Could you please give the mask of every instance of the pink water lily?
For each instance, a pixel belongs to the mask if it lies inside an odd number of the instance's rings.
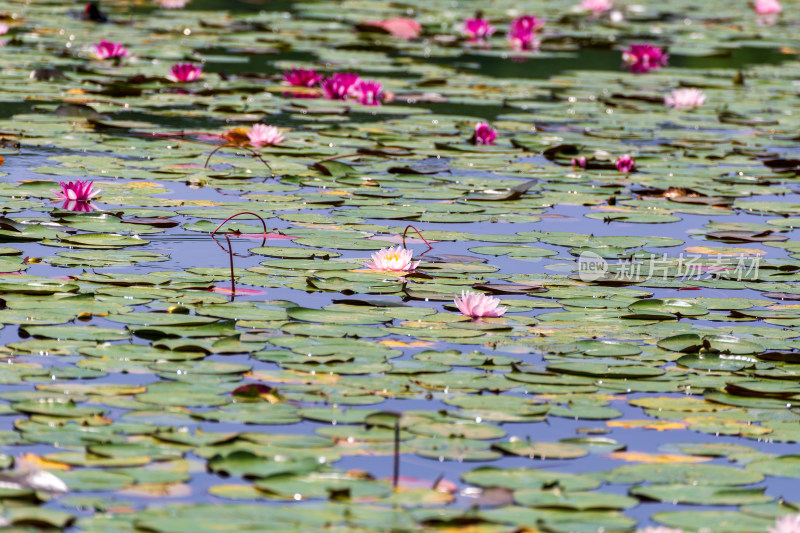
[[[584,169],[586,169],[587,165],[587,158],[584,156],[580,156],[576,158],[572,158],[571,163],[572,167],[578,167]]]
[[[280,144],[284,139],[282,132],[277,127],[263,124],[255,124],[252,128],[248,130],[246,134],[249,140],[249,144],[254,147],[259,147]]]
[[[398,245],[397,247],[383,248],[377,252],[371,254],[371,260],[366,261],[365,266],[370,269],[379,271],[390,272],[400,272],[409,273],[414,271],[420,263],[420,261],[412,261],[413,252]]]
[[[497,30],[486,19],[480,18],[473,18],[464,20],[461,31],[463,35],[467,37],[470,42],[480,42],[491,36]]]
[[[489,145],[493,144],[498,135],[496,130],[491,127],[488,123],[484,122],[475,123],[475,129],[473,135],[469,141],[476,145]]]
[[[618,171],[624,173],[628,173],[635,169],[635,160],[628,154],[626,154],[618,157],[615,164]]]
[[[292,86],[299,87],[313,87],[319,83],[322,80],[323,76],[312,69],[293,68],[289,71],[285,71],[283,74],[283,78],[285,82]]]
[[[537,50],[539,46],[539,40],[537,37],[536,32],[544,26],[544,21],[532,15],[524,15],[513,20],[510,25],[507,36],[512,49],[517,51],[524,50]]]
[[[782,13],[782,6],[779,0],[755,0],[753,7],[755,11],[758,15],[776,15]]]
[[[462,291],[460,300],[456,295],[454,302],[463,315],[474,318],[489,317],[498,317],[502,315],[507,311],[507,307],[498,307],[500,300],[496,298],[481,293]]]
[[[202,66],[189,63],[175,63],[170,69],[165,78],[173,82],[190,82],[195,81],[200,78],[203,72]]]
[[[422,26],[415,20],[403,17],[395,17],[382,20],[369,20],[361,23],[361,28],[367,29],[376,28],[393,36],[408,39],[418,38],[422,31]]]
[[[10,26],[4,23],[0,23],[0,35],[3,35],[9,32],[10,28]]]
[[[383,88],[381,82],[362,80],[355,85],[353,92],[354,91],[355,96],[362,105],[374,106],[381,105],[383,98]]]
[[[596,15],[603,13],[612,9],[613,7],[613,0],[582,0],[578,6],[578,8],[584,11],[590,11]]]
[[[97,59],[101,60],[108,59],[121,58],[126,56],[130,53],[121,43],[111,42],[104,39],[92,45],[92,55]]]
[[[664,52],[661,48],[653,46],[649,44],[631,44],[629,48],[623,51],[623,62],[632,73],[646,73],[652,70],[657,70],[667,65],[668,54]]]
[[[664,102],[666,106],[678,109],[702,106],[706,100],[706,96],[702,90],[694,88],[682,88],[680,89],[676,89],[665,96]]]
[[[322,80],[322,87],[323,93],[327,99],[340,100],[345,100],[354,94],[355,85],[360,81],[358,74],[346,72],[348,73],[336,73],[329,77]]]
[[[93,181],[86,181],[79,180],[72,182],[59,182],[62,191],[52,190],[52,191],[57,197],[66,201],[87,202],[96,196],[100,194],[101,190],[93,190]]]
[[[792,515],[787,515],[777,518],[773,526],[767,528],[767,533],[796,533],[800,532],[800,514],[794,514]]]
[[[177,9],[185,7],[191,0],[155,0],[162,8],[167,9]]]

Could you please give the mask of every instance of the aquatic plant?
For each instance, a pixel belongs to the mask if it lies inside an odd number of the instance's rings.
[[[160,7],[166,9],[179,9],[184,7],[192,0],[156,0]]]
[[[507,35],[509,42],[511,48],[516,51],[529,50],[537,50],[539,46],[539,40],[537,37],[536,32],[544,26],[544,21],[533,15],[523,15],[511,21]]]
[[[475,123],[475,127],[473,135],[470,139],[470,142],[477,145],[492,145],[497,137],[497,131],[491,127],[488,123],[483,122]]]
[[[617,169],[621,172],[628,173],[632,171],[635,167],[635,159],[628,154],[626,154],[618,157],[615,164]]]
[[[375,106],[380,105],[383,98],[383,88],[381,82],[374,81],[361,80],[356,85],[354,89],[355,96],[362,105]]]
[[[78,181],[63,182],[59,182],[62,191],[53,190],[57,197],[66,201],[84,202],[88,202],[102,192],[101,190],[93,190],[93,181],[88,181],[76,180]]]
[[[322,80],[322,88],[325,98],[335,100],[345,100],[354,94],[355,85],[360,81],[360,77],[354,73],[346,72],[344,73],[336,73],[329,77]]]
[[[596,15],[598,15],[610,10],[613,8],[613,0],[582,0],[577,7],[581,10],[585,11],[589,11]]]
[[[507,307],[498,307],[500,300],[485,294],[468,291],[462,291],[460,299],[457,295],[454,299],[454,302],[463,315],[474,318],[489,317],[498,317],[502,315],[507,311]]]
[[[92,55],[98,60],[121,58],[127,56],[130,52],[120,43],[112,42],[104,39],[92,45]]]
[[[461,31],[463,35],[467,37],[470,42],[481,42],[495,33],[496,28],[490,24],[488,20],[480,17],[476,17],[474,18],[466,19],[462,24]]]
[[[791,515],[785,515],[776,519],[775,524],[767,529],[767,533],[800,533],[800,514],[795,514]]]
[[[646,73],[652,70],[657,70],[667,65],[668,55],[661,48],[648,44],[645,43],[641,44],[632,44],[622,52],[623,64],[633,73]]]
[[[292,69],[283,73],[283,78],[285,82],[292,86],[299,87],[313,87],[319,83],[323,78],[323,76],[312,69],[292,68]]]
[[[277,127],[263,124],[256,124],[251,128],[247,130],[246,135],[250,145],[257,148],[259,147],[278,144],[284,140],[284,137],[282,133]]]
[[[388,272],[402,272],[406,273],[413,272],[421,262],[419,261],[412,261],[413,252],[398,245],[397,247],[383,248],[371,255],[371,260],[366,261],[365,266],[373,270]]]
[[[190,82],[195,81],[200,78],[203,72],[202,66],[189,63],[177,63],[172,66],[166,76],[167,79],[173,82]]]
[[[753,7],[755,11],[758,15],[776,15],[782,13],[782,6],[779,0],[755,0]]]
[[[678,109],[701,106],[705,103],[706,97],[702,90],[694,88],[683,88],[681,89],[676,89],[665,96],[664,102],[666,106]]]

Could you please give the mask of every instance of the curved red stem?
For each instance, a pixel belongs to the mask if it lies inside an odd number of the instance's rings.
[[[234,263],[233,258],[232,247],[230,241],[229,236],[226,232],[225,237],[228,244],[230,264],[231,289],[231,301],[233,301],[235,297],[235,291],[234,268]]]
[[[251,152],[251,154],[262,162],[266,166],[270,173],[270,177],[274,176],[273,172],[270,166],[263,158],[260,153],[249,147],[237,144],[231,143],[226,143],[216,147],[208,156],[203,168],[208,168],[208,165],[212,156],[221,149],[225,147],[232,146],[245,149]]]
[[[228,221],[238,216],[247,214],[257,217],[262,223],[264,235],[261,246],[265,245],[267,232],[266,224],[263,218],[258,214],[251,212],[239,212],[229,217],[219,224],[210,234],[213,239],[217,231]],[[230,261],[231,292],[231,301],[233,301],[235,296],[234,265],[232,247],[228,233],[224,233],[228,246],[228,250]]]
[[[428,247],[429,249],[433,249],[433,246],[425,239],[417,228],[412,225],[408,225],[405,229],[402,236],[402,242],[404,249],[406,248],[405,239],[407,232],[409,229],[413,229],[425,243]]]
[[[232,219],[241,215],[251,215],[257,217],[261,221],[264,232],[265,237],[264,242],[265,242],[267,231],[266,225],[264,220],[261,216],[256,213],[252,212],[239,212],[227,218],[222,222],[211,232],[212,238],[218,230],[227,222]]]

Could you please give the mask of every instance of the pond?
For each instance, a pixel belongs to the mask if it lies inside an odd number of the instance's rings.
[[[3,5],[0,104],[0,357],[1,522],[17,531],[139,532],[322,531],[624,532],[660,527],[703,532],[765,532],[779,520],[786,532],[800,509],[793,494],[800,476],[800,258],[798,182],[797,12],[756,13],[751,5],[584,1],[480,2],[472,0],[393,3],[232,0],[105,1],[88,21],[84,5],[38,0]],[[312,68],[322,79],[292,85],[284,73]],[[486,38],[465,36],[461,23],[470,16]]]

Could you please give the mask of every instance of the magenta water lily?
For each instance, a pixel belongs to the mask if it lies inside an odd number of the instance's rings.
[[[166,76],[167,79],[173,82],[180,83],[196,81],[200,78],[203,72],[202,66],[190,63],[177,63],[172,66]]]
[[[312,69],[293,68],[289,71],[285,71],[283,74],[283,80],[291,86],[311,88],[317,85],[323,78],[323,76]]]
[[[454,303],[462,314],[473,318],[490,317],[498,317],[502,315],[507,311],[507,307],[499,307],[500,300],[485,294],[468,291],[462,291],[460,299],[457,295],[454,299]]]
[[[512,20],[507,35],[510,46],[513,50],[522,51],[538,50],[539,42],[536,32],[544,26],[544,21],[533,15],[524,15]]]
[[[618,157],[615,164],[618,171],[624,173],[628,173],[632,172],[635,168],[635,161],[633,157],[628,154],[626,154]]]
[[[88,202],[89,201],[101,193],[101,190],[93,190],[93,181],[88,181],[76,180],[78,181],[63,182],[59,182],[62,191],[53,190],[57,197],[66,201]]]
[[[461,31],[464,36],[467,37],[469,42],[482,42],[495,33],[496,28],[489,23],[485,18],[473,18],[467,19],[463,22]]]
[[[382,85],[380,82],[374,81],[361,80],[356,85],[354,90],[355,96],[362,105],[375,106],[380,105],[384,95]]]
[[[329,77],[322,80],[322,88],[324,96],[328,99],[337,100],[345,100],[352,96],[355,96],[355,86],[360,81],[360,77],[354,73],[346,72],[344,73],[336,73]]]
[[[470,140],[473,144],[480,145],[489,145],[493,144],[498,135],[496,130],[491,127],[488,123],[484,122],[475,123],[475,127],[473,135]]]
[[[663,49],[649,44],[631,44],[627,49],[623,51],[623,64],[633,73],[646,73],[652,70],[657,70],[667,65],[668,55]]]
[[[95,58],[100,60],[120,58],[127,56],[129,52],[122,44],[105,40],[102,40],[92,46],[92,54]]]

